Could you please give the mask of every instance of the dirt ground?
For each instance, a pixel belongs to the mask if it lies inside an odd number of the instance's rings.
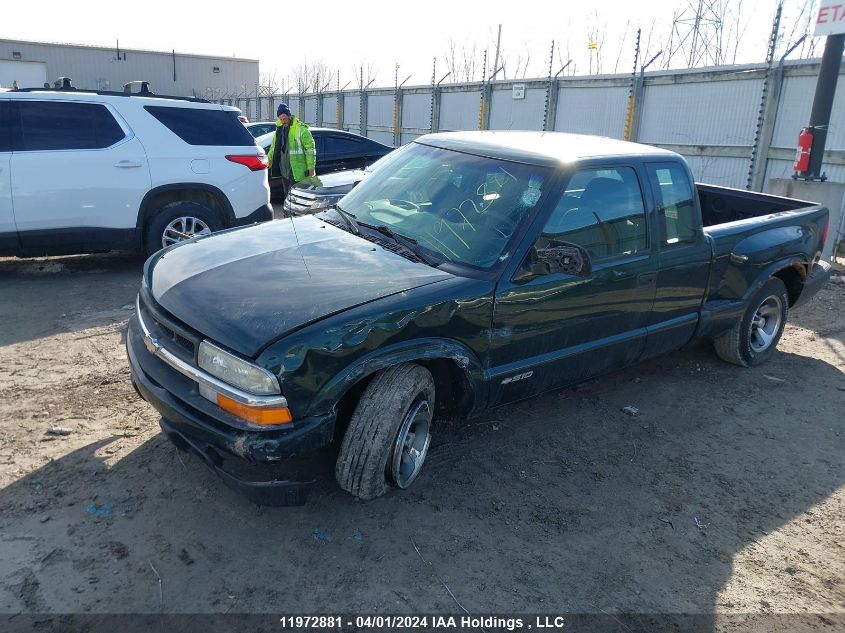
[[[0,259],[0,613],[243,613],[256,612],[505,613],[694,613],[710,615],[714,629],[739,630],[730,614],[820,614],[810,630],[833,630],[845,622],[845,431],[845,286],[829,283],[811,303],[793,313],[776,357],[761,368],[743,369],[723,363],[708,349],[683,351],[565,390],[497,411],[481,420],[440,424],[425,472],[411,490],[362,504],[341,492],[331,478],[332,463],[305,508],[258,508],[228,489],[195,459],[179,453],[159,431],[157,413],[132,391],[122,338],[139,283],[142,262],[136,257],[109,254],[32,260]],[[47,435],[50,426],[67,427],[68,435]],[[621,412],[628,404],[640,410],[635,417]]]

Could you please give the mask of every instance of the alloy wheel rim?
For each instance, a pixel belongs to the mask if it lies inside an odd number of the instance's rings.
[[[211,234],[210,227],[202,220],[196,217],[190,216],[184,216],[173,219],[165,228],[162,235],[162,247],[166,247],[198,236],[202,236]]]
[[[411,485],[419,474],[427,454],[431,438],[430,432],[431,426],[431,410],[426,400],[419,400],[408,411],[401,425],[395,441],[392,455],[391,474],[397,486],[404,489]]]
[[[778,297],[773,295],[766,298],[758,307],[751,321],[750,328],[750,344],[753,351],[757,353],[765,351],[772,345],[781,325],[782,315],[782,300]]]

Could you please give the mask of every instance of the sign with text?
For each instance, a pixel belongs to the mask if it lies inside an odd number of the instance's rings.
[[[816,22],[815,36],[822,36],[840,34],[845,33],[845,0],[821,0]]]
[[[525,99],[525,84],[514,84],[512,87],[512,99]]]

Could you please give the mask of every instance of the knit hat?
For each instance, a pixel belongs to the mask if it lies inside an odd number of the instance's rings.
[[[283,103],[280,103],[277,108],[277,117],[283,114],[290,116],[293,114],[287,104]]]

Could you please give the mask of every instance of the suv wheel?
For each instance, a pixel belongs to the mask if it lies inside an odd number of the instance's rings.
[[[371,381],[360,398],[342,442],[336,466],[336,477],[340,487],[357,497],[366,500],[384,495],[389,484],[402,488],[410,486],[419,474],[427,454],[431,437],[431,427],[434,408],[435,385],[431,373],[419,364],[406,363],[382,371]]]
[[[179,202],[164,207],[156,212],[148,222],[145,234],[145,241],[146,251],[148,256],[161,249],[197,236],[207,235],[225,228],[216,213],[210,209],[200,204],[192,202]]]

